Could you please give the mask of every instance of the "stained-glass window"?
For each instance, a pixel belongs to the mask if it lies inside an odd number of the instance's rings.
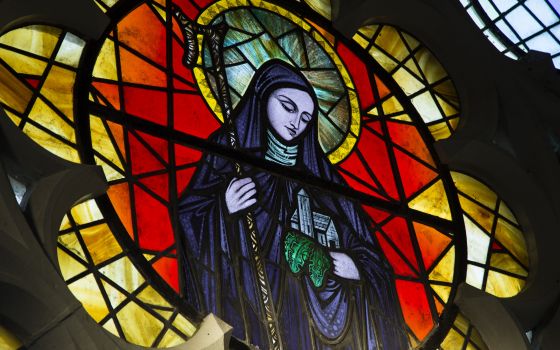
[[[459,99],[453,83],[444,68],[434,55],[412,35],[389,25],[376,25],[363,26],[352,38],[377,61],[395,80],[410,99],[424,121],[428,126],[433,137],[437,140],[449,137],[457,127],[459,121],[460,111]],[[378,112],[387,115],[392,115],[395,111],[389,105]]]
[[[6,328],[0,325],[0,349],[11,350],[16,350],[21,348],[22,346],[21,342],[19,341],[15,335]]]
[[[456,318],[451,329],[441,344],[440,349],[443,350],[467,349],[480,350],[487,350],[488,348],[478,331],[465,316],[459,313]]]
[[[510,297],[519,293],[523,288],[528,275],[529,267],[529,259],[525,239],[515,216],[505,202],[495,192],[479,181],[465,174],[457,172],[452,172],[453,180],[457,188],[461,207],[463,211],[467,238],[467,257],[468,261],[466,281],[473,286],[499,297]]]
[[[484,270],[480,288],[503,297],[519,291],[527,275],[528,263],[516,271],[511,263],[527,257],[518,223],[500,198],[489,204],[478,197],[487,187],[466,188],[439,163],[431,142],[450,136],[457,127],[460,107],[452,81],[434,55],[412,35],[385,24],[362,27],[350,42],[300,3],[278,5],[264,1],[143,1],[134,2],[96,1],[113,21],[101,40],[87,43],[68,31],[46,26],[29,26],[10,31],[0,38],[0,90],[0,101],[14,123],[38,143],[66,160],[101,165],[110,187],[106,196],[77,205],[66,215],[59,232],[58,257],[63,278],[89,314],[109,332],[139,345],[165,347],[176,345],[192,336],[201,318],[211,311],[234,326],[234,337],[262,348],[292,348],[292,342],[314,346],[325,344],[363,349],[375,345],[391,348],[415,348],[448,334],[441,348],[450,349],[452,344],[485,348],[475,329],[449,309],[459,282],[472,280],[474,267]],[[491,244],[483,262],[470,253],[486,244],[464,233],[485,224],[465,203],[466,198],[489,212],[496,224],[484,233]],[[329,19],[326,2],[306,1],[307,5]],[[510,283],[507,278],[518,278],[519,284]]]
[[[501,52],[512,58],[520,58],[526,51],[533,50],[551,53],[556,68],[560,68],[560,6],[557,0],[548,0],[510,1],[478,0],[460,0],[463,5],[476,24],[496,47]]]

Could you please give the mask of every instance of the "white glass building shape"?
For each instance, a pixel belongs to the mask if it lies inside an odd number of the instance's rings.
[[[298,206],[291,218],[291,227],[311,237],[317,241],[323,246],[331,248],[340,248],[340,243],[337,231],[333,221],[329,216],[312,209],[311,204],[311,199],[305,190],[301,189],[298,193]]]
[[[460,0],[462,4],[476,24],[490,41],[503,53],[509,57],[517,59],[525,52],[532,50],[550,53],[556,68],[560,69],[560,0]]]

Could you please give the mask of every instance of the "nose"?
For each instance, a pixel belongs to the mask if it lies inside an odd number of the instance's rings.
[[[294,113],[294,114],[291,120],[290,119],[290,124],[294,129],[298,130],[300,125],[301,119],[301,115],[297,113]]]

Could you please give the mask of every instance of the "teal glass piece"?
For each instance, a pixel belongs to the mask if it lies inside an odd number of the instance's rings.
[[[235,28],[243,32],[254,34],[261,34],[264,30],[256,19],[249,10],[245,9],[237,9],[235,10],[226,12],[225,16],[227,24],[231,27]]]
[[[275,16],[271,16],[271,13],[267,11],[257,9],[253,9],[252,12],[256,18],[272,36],[276,38],[296,28],[294,24]]]
[[[319,288],[324,285],[326,273],[331,269],[332,263],[330,256],[326,252],[320,244],[309,237],[296,231],[289,231],[286,235],[284,241],[284,250],[287,263],[293,273],[305,272],[305,267],[307,267],[307,274],[315,287]]]
[[[335,67],[333,63],[326,55],[323,49],[319,46],[315,40],[311,38],[308,34],[304,34],[305,45],[306,47],[309,64],[312,69],[316,68],[325,69],[334,69]]]
[[[285,51],[290,53],[290,56],[297,67],[304,69],[308,67],[304,48],[300,33],[293,32],[280,38],[278,41],[279,44]]]

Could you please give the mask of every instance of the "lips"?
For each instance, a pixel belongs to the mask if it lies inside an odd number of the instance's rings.
[[[286,129],[287,129],[291,136],[295,136],[297,132],[296,133],[296,129],[291,129],[293,128],[286,127]]]

